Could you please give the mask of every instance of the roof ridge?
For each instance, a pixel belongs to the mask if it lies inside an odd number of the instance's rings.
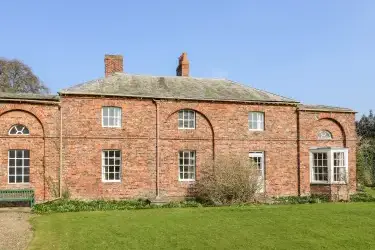
[[[117,72],[113,74],[116,75],[121,75],[138,76],[152,77],[159,78],[157,77],[175,78],[184,78],[191,79],[208,80],[227,80],[229,79],[223,78],[207,78],[203,77],[187,76],[181,76],[163,75],[157,75],[139,74],[131,74],[124,72]]]

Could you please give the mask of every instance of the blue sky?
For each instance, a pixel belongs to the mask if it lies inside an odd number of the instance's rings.
[[[104,76],[104,53],[124,54],[124,68],[127,73],[161,75],[174,75],[178,56],[185,50],[188,54],[192,76],[226,78],[295,99],[308,104],[322,104],[348,107],[356,110],[360,115],[375,107],[375,0],[335,0],[231,1],[193,1],[111,1],[33,1],[2,1],[0,19],[1,27],[0,57],[22,59],[47,84],[53,93],[65,87]]]

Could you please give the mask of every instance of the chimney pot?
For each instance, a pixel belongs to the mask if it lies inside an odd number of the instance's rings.
[[[119,72],[123,72],[123,56],[121,55],[105,55],[104,61],[105,65],[105,75],[106,77],[113,74],[114,73]]]

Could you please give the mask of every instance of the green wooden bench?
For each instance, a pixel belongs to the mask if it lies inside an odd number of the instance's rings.
[[[34,194],[34,190],[28,189],[19,189],[17,190],[0,190],[0,202],[5,201],[5,202],[24,201],[29,201],[31,207],[33,206],[35,201]]]

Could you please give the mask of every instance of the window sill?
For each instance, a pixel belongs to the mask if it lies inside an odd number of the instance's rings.
[[[349,183],[343,182],[311,182],[310,185],[345,185]]]
[[[249,129],[249,131],[254,132],[262,132],[265,130],[263,129]]]
[[[195,128],[177,128],[180,130],[195,130]]]
[[[179,182],[184,183],[194,183],[197,181],[194,179],[179,179]]]
[[[110,181],[106,180],[102,180],[102,183],[121,183],[121,180],[116,180]]]

